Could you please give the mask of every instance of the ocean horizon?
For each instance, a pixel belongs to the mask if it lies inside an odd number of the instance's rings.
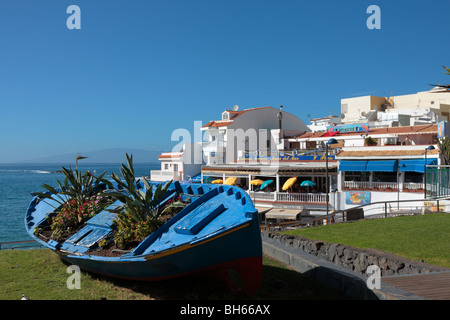
[[[31,192],[41,192],[46,191],[41,185],[48,184],[57,188],[57,180],[63,182],[65,177],[61,170],[62,166],[69,168],[69,164],[75,170],[75,163],[68,164],[54,163],[0,163],[0,242],[6,242],[28,240],[33,240],[26,231],[24,221],[26,211],[33,197]],[[84,163],[80,161],[78,167],[82,172],[89,171],[94,172],[98,175],[106,171],[105,178],[111,178],[112,171],[120,176],[121,163]],[[136,177],[143,176],[149,177],[151,170],[156,170],[160,169],[160,163],[134,163],[134,168]]]

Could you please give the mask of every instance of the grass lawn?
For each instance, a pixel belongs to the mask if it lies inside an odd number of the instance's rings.
[[[346,299],[340,293],[324,286],[308,277],[294,271],[275,260],[265,257],[263,263],[263,278],[261,289],[255,295],[250,297],[231,293],[221,288],[214,287],[204,279],[196,277],[186,277],[159,282],[139,282],[104,278],[82,272],[81,277],[81,289],[68,289],[66,283],[71,274],[67,273],[67,267],[56,254],[47,249],[35,249],[31,250],[14,250],[0,251],[0,300],[20,300],[23,293],[33,300],[99,300],[105,298],[109,300],[236,300],[248,299],[261,300],[327,300]]]
[[[431,214],[415,216],[405,216],[392,218],[369,220],[363,220],[352,223],[338,224],[288,231],[284,233],[295,235],[299,235],[309,239],[320,240],[331,243],[339,243],[360,248],[371,248],[380,250],[395,254],[413,260],[418,261],[422,259],[427,263],[450,268],[450,214]]]

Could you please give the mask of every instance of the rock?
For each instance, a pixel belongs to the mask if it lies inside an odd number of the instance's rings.
[[[335,256],[338,256],[337,251],[337,244],[331,244],[328,249],[328,260],[332,262],[334,262],[335,258]]]
[[[354,254],[352,250],[348,248],[345,248],[343,251],[344,259],[347,261],[352,261],[354,258]]]

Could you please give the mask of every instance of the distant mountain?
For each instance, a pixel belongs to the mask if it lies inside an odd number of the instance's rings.
[[[88,152],[78,152],[62,154],[28,160],[24,162],[33,163],[73,163],[77,154],[88,158],[83,159],[83,163],[126,163],[126,153],[133,155],[133,163],[145,163],[158,162],[158,156],[163,152],[168,152],[163,150],[149,150],[126,148],[113,148],[111,149],[107,149]]]

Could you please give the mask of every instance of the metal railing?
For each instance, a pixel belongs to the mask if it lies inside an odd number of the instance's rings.
[[[248,193],[253,201],[257,201],[280,202],[305,203],[325,203],[326,199],[326,193],[297,193],[275,192],[259,192],[249,191]]]
[[[344,188],[356,190],[369,190],[376,189],[374,190],[393,191],[397,191],[398,186],[399,186],[397,182],[379,182],[357,181],[344,181]],[[400,190],[420,192],[423,192],[424,187],[424,183],[405,182],[400,186]]]
[[[444,197],[446,198],[425,199],[421,199],[394,201],[385,201],[375,202],[347,209],[335,211],[327,215],[314,217],[300,221],[291,222],[285,222],[274,224],[260,226],[262,231],[267,230],[275,230],[280,231],[290,229],[295,229],[305,227],[310,227],[328,224],[332,223],[349,221],[347,213],[360,209],[364,210],[363,218],[366,219],[383,218],[407,215],[416,215],[435,212],[440,212],[445,207],[441,205],[443,201],[450,201],[450,197]],[[376,213],[365,216],[365,213],[374,210]],[[415,202],[419,203],[419,205],[411,205]],[[354,221],[358,219],[350,219]]]
[[[34,249],[43,247],[42,245],[37,242],[33,240],[26,240],[22,241],[18,241],[4,242],[0,242],[0,251],[5,250],[24,249]]]

